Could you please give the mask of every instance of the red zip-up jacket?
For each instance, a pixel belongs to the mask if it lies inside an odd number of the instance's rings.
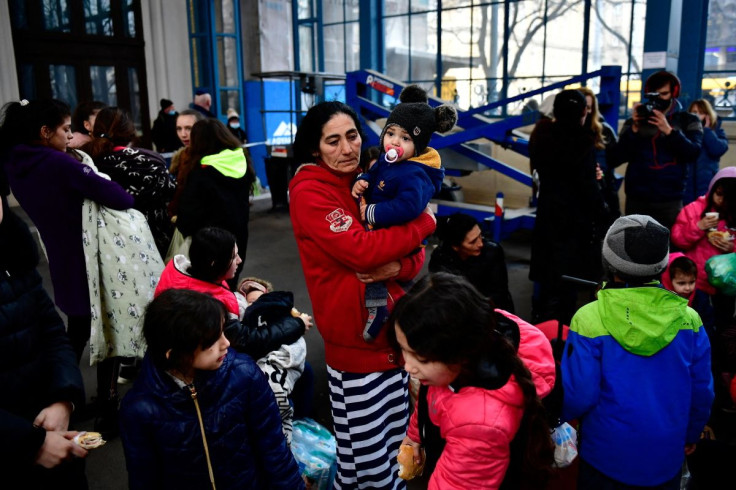
[[[356,272],[368,272],[393,261],[400,260],[402,270],[395,279],[386,282],[389,295],[389,308],[405,293],[397,281],[411,280],[419,273],[424,261],[424,250],[406,257],[435,229],[435,220],[425,212],[409,223],[380,230],[366,231],[360,221],[357,203],[351,196],[352,183],[357,173],[337,174],[318,164],[305,164],[300,167],[290,184],[290,213],[308,290],[312,304],[315,323],[325,341],[325,356],[328,366],[338,370],[357,373],[377,372],[397,368],[398,362],[386,336],[387,325],[375,340],[369,344],[362,338],[367,315],[365,304],[365,285],[357,279]]]

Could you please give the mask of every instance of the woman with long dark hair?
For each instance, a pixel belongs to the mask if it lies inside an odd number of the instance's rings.
[[[215,119],[203,119],[192,126],[189,154],[193,167],[189,175],[179,203],[177,226],[185,238],[192,236],[199,230],[206,227],[216,227],[224,229],[235,235],[241,260],[234,277],[227,280],[229,287],[234,290],[245,260],[248,239],[249,205],[250,190],[255,178],[251,163],[247,161],[241,143],[228,129],[223,123]]]
[[[109,107],[101,110],[97,115],[91,141],[83,146],[82,150],[89,154],[101,172],[110,176],[112,180],[118,183],[135,198],[135,208],[145,216],[161,257],[165,255],[172,237],[172,227],[167,211],[167,206],[174,193],[176,185],[167,170],[165,161],[158,153],[134,146],[136,139],[135,127],[128,113],[119,107]]]
[[[16,198],[38,229],[48,257],[51,278],[54,288],[54,300],[59,309],[67,315],[67,331],[79,362],[89,337],[91,325],[90,301],[82,239],[82,205],[85,198],[114,209],[123,210],[133,206],[133,197],[118,184],[99,176],[87,166],[66,153],[71,136],[69,106],[57,100],[34,100],[10,103],[4,107],[0,133],[0,159],[3,171]],[[98,397],[101,402],[108,399],[111,379],[116,379],[114,359],[107,359],[97,364]],[[7,183],[3,188],[3,193],[8,194]]]

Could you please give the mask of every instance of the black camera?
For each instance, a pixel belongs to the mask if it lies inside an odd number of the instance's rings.
[[[655,109],[661,112],[665,111],[669,108],[671,101],[669,100],[663,100],[657,92],[645,93],[646,101],[637,107],[637,114],[646,119],[652,116]]]

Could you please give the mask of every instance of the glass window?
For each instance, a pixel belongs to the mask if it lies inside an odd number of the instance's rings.
[[[27,7],[25,0],[11,0],[9,6],[10,4],[10,11],[12,24],[14,28],[20,30],[24,30],[29,28],[28,24]]]
[[[37,86],[34,68],[32,64],[28,63],[24,63],[19,66],[18,72],[19,78],[19,82],[20,98],[33,99],[37,98],[37,92],[36,88]]]
[[[726,0],[710,0],[709,4],[708,21],[705,50],[706,56],[704,67],[704,71],[725,70],[734,70],[736,67],[736,60],[729,59],[729,55],[736,46],[736,39],[733,34],[736,29],[736,15],[734,15],[734,2]]]
[[[90,76],[92,88],[92,99],[101,101],[110,106],[117,106],[117,90],[115,76],[115,66],[104,66],[94,65],[90,67]]]
[[[544,76],[550,76],[564,75],[568,77],[580,74],[582,65],[582,60],[584,21],[584,2],[570,2],[566,0],[548,0],[547,7],[546,39],[544,54]]]
[[[233,109],[239,114],[241,114],[239,91],[235,90],[220,90],[220,98],[221,102],[220,107],[220,116],[226,117],[228,109]]]
[[[44,22],[44,26],[45,30],[50,31],[64,32],[68,33],[71,32],[70,25],[70,11],[68,3],[66,0],[42,0],[42,11]]]
[[[385,45],[386,73],[389,77],[405,80],[409,80],[409,67],[410,63],[409,50],[409,16],[396,17],[386,18],[384,22],[385,36],[384,41]]]
[[[217,40],[219,75],[219,85],[232,87],[238,85],[239,81],[237,70],[238,66],[237,59],[237,54],[236,39],[232,37],[218,37]]]
[[[295,68],[299,71],[315,71],[315,63],[316,61],[314,55],[315,51],[314,46],[316,42],[312,25],[300,25],[298,30],[299,34],[299,66]]]
[[[112,18],[110,8],[110,0],[84,0],[85,29],[87,34],[94,35],[100,35],[111,36],[114,34],[112,22]]]
[[[74,108],[77,104],[76,75],[76,71],[74,67],[70,65],[49,65],[49,74],[52,96],[54,98],[65,102]]]
[[[235,17],[233,1],[231,0],[215,0],[215,30],[219,33],[235,33]]]
[[[133,0],[124,0],[122,7],[123,13],[122,17],[123,21],[123,32],[125,37],[134,38],[136,37],[136,31],[135,12],[133,2]]]
[[[345,38],[345,44],[346,56],[345,61],[346,63],[344,69],[337,72],[338,74],[342,71],[354,71],[359,69],[360,65],[360,49],[359,28],[359,24],[355,22],[345,24],[346,33]]]
[[[338,73],[344,70],[345,62],[345,48],[344,29],[342,23],[337,25],[325,26],[323,30],[324,34],[324,67],[326,72],[333,73]]]
[[[136,127],[136,131],[140,136],[142,133],[141,100],[137,69],[129,66],[128,71],[128,82],[130,94],[130,113]]]

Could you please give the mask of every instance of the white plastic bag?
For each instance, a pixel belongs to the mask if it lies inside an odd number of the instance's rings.
[[[570,465],[578,455],[577,444],[577,431],[566,422],[556,427],[552,432],[552,438],[555,444],[555,450],[554,454],[555,460],[555,466],[559,468],[564,468]]]

